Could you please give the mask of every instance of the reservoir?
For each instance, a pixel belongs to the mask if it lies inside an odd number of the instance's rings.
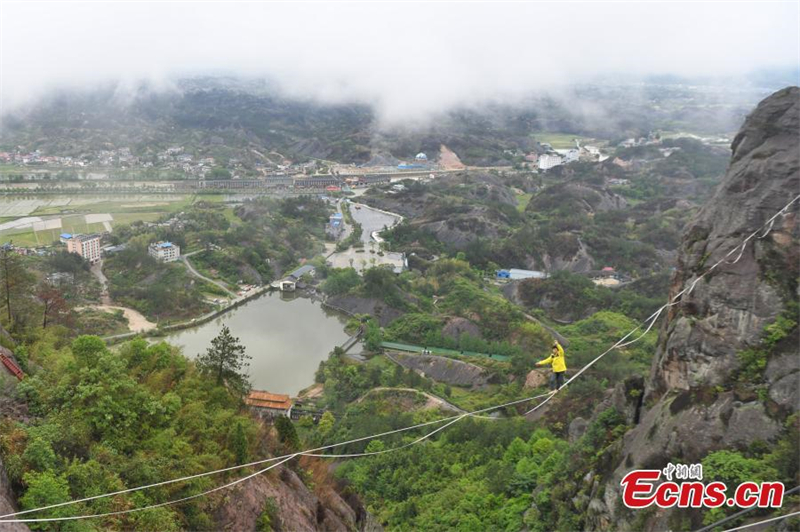
[[[187,357],[194,358],[209,347],[213,338],[219,333],[223,324],[228,325],[233,336],[238,337],[251,357],[249,370],[251,383],[254,389],[293,395],[314,383],[314,375],[321,361],[325,360],[334,347],[343,343],[348,337],[343,328],[347,318],[325,308],[318,302],[302,297],[285,299],[277,292],[270,292],[239,307],[205,324],[168,335],[164,339],[171,344],[180,346]]]

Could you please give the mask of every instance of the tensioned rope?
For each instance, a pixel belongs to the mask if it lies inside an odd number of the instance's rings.
[[[466,417],[494,410],[534,400],[546,396],[546,399],[524,414],[531,414],[545,404],[586,370],[614,349],[632,344],[643,338],[651,329],[663,310],[680,302],[679,298],[685,293],[691,293],[698,282],[730,257],[733,253],[742,248],[736,259],[728,264],[734,264],[742,257],[746,243],[767,228],[758,238],[763,239],[770,233],[777,218],[788,214],[787,209],[800,199],[799,194],[740,243],[693,281],[690,287],[683,289],[642,323],[629,332],[608,349],[592,360],[572,377],[558,390],[551,393],[518,400],[454,416],[343,442],[328,445],[310,450],[188,476],[152,484],[65,502],[0,516],[0,522],[37,522],[104,517],[176,504],[230,487],[269,470],[295,457],[305,455],[321,458],[340,458],[364,456],[396,451],[423,441],[437,432]],[[234,470],[275,461],[279,462],[257,472],[232,482],[193,496],[139,508],[103,514],[54,518],[24,519],[4,519],[11,517],[113,496]],[[450,422],[415,441],[400,447],[367,453],[355,453],[347,455],[314,454],[320,451],[362,441],[369,440],[430,425],[445,422]],[[643,333],[635,339],[626,343],[625,341],[649,321],[649,324]]]
[[[738,518],[754,510],[759,509],[757,505],[744,509],[721,519],[713,523],[693,532],[708,532],[725,523]],[[783,493],[785,498],[800,491],[800,486],[797,486]],[[737,530],[742,528],[746,528],[753,525],[745,525],[747,526],[731,529],[729,530]],[[789,517],[790,515],[781,517]],[[752,524],[758,524],[757,522]]]
[[[616,343],[587,364],[561,386],[559,390],[565,388],[586,370],[614,349],[627,346],[640,340],[649,332],[664,310],[669,307],[678,304],[684,294],[691,294],[698,282],[723,263],[736,264],[742,257],[747,243],[756,236],[759,240],[765,238],[771,231],[777,218],[786,215],[790,206],[800,199],[799,194],[770,218],[761,226],[744,239],[740,244],[733,248],[718,261],[695,279],[688,288],[685,288],[672,297],[670,301],[656,311],[641,324],[632,330]],[[631,342],[623,343],[626,339],[640,329],[643,324],[650,322],[643,334]],[[555,393],[525,413],[527,415],[539,409],[551,399]],[[741,248],[740,252],[734,261],[728,261],[728,257]],[[759,235],[763,229],[763,234]]]
[[[729,529],[728,529],[723,532],[735,532],[741,530],[768,523],[778,521],[792,517],[798,516],[800,515],[800,511],[796,511],[789,514],[778,516],[760,521],[755,522]]]
[[[542,394],[537,396],[521,399],[471,412],[386,432],[379,435],[373,435],[321,447],[307,451],[303,451],[259,461],[248,464],[171,480],[112,493],[99,495],[78,500],[68,501],[48,506],[0,516],[0,523],[7,522],[47,522],[95,518],[126,514],[185,502],[235,485],[245,481],[299,456],[309,456],[323,458],[331,458],[367,456],[382,454],[395,451],[412,446],[423,441],[460,420],[471,415],[506,407],[543,397],[549,394]],[[79,503],[157,486],[169,484],[220,472],[274,461],[278,462],[250,475],[194,495],[143,507],[97,514],[48,518],[14,519],[3,519],[5,518]],[[450,422],[413,441],[394,448],[360,453],[338,455],[314,454],[314,451],[323,450],[413,429],[442,422]]]

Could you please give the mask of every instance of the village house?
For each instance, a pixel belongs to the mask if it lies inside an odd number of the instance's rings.
[[[289,395],[279,394],[274,394],[264,391],[252,390],[245,400],[245,404],[262,419],[266,418],[271,419],[278,417],[291,417],[292,401]]]
[[[180,256],[180,247],[177,245],[170,242],[157,242],[155,243],[151,243],[148,247],[148,254],[161,262],[172,262],[177,260]]]

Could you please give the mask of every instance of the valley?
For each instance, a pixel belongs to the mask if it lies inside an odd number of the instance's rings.
[[[792,484],[797,478],[797,252],[797,205],[785,191],[798,189],[798,166],[788,147],[799,132],[797,87],[779,90],[751,111],[738,134],[719,124],[699,135],[660,131],[648,115],[647,128],[582,125],[543,130],[535,120],[513,126],[511,109],[498,109],[492,129],[473,129],[480,115],[458,114],[425,133],[383,131],[367,140],[364,110],[347,106],[275,108],[275,100],[211,89],[143,99],[103,128],[54,129],[24,150],[12,151],[6,163],[22,176],[5,182],[0,203],[0,316],[2,353],[24,376],[0,371],[0,468],[9,479],[0,492],[0,508],[31,510],[64,502],[46,514],[70,519],[84,513],[131,512],[96,518],[99,529],[213,530],[233,523],[246,530],[690,530],[733,515],[734,510],[672,509],[636,512],[621,506],[620,480],[627,471],[681,461],[701,465],[707,477],[735,484],[755,478]],[[110,173],[100,178],[45,176],[18,155],[92,160],[99,130],[114,144],[133,123],[136,147],[103,150]],[[567,387],[549,395],[550,370],[539,367],[557,340],[565,350]],[[165,106],[182,128],[164,145],[162,124],[149,121],[148,106]],[[11,129],[11,143],[30,142],[46,115],[35,113]],[[231,106],[271,119],[269,130],[253,117],[231,130],[218,112]],[[176,172],[164,179],[132,180],[148,161]],[[182,476],[192,478],[152,490],[139,487]],[[198,138],[191,131],[226,135],[221,142]],[[127,490],[113,497],[91,498],[91,494]],[[77,106],[104,101],[98,93]],[[797,496],[787,495],[787,510],[796,507]]]

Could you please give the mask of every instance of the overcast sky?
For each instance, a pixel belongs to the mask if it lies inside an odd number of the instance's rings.
[[[800,11],[798,2],[695,2],[481,3],[326,3],[74,2],[61,0],[50,2],[0,0],[0,33],[3,101],[6,111],[55,87],[88,87],[114,78],[130,83],[147,78],[166,88],[175,76],[205,73],[223,73],[274,77],[289,92],[333,100],[355,100],[373,103],[385,117],[392,119],[485,99],[513,97],[530,91],[588,79],[600,73],[710,75],[739,75],[761,68],[797,66],[800,62]]]

